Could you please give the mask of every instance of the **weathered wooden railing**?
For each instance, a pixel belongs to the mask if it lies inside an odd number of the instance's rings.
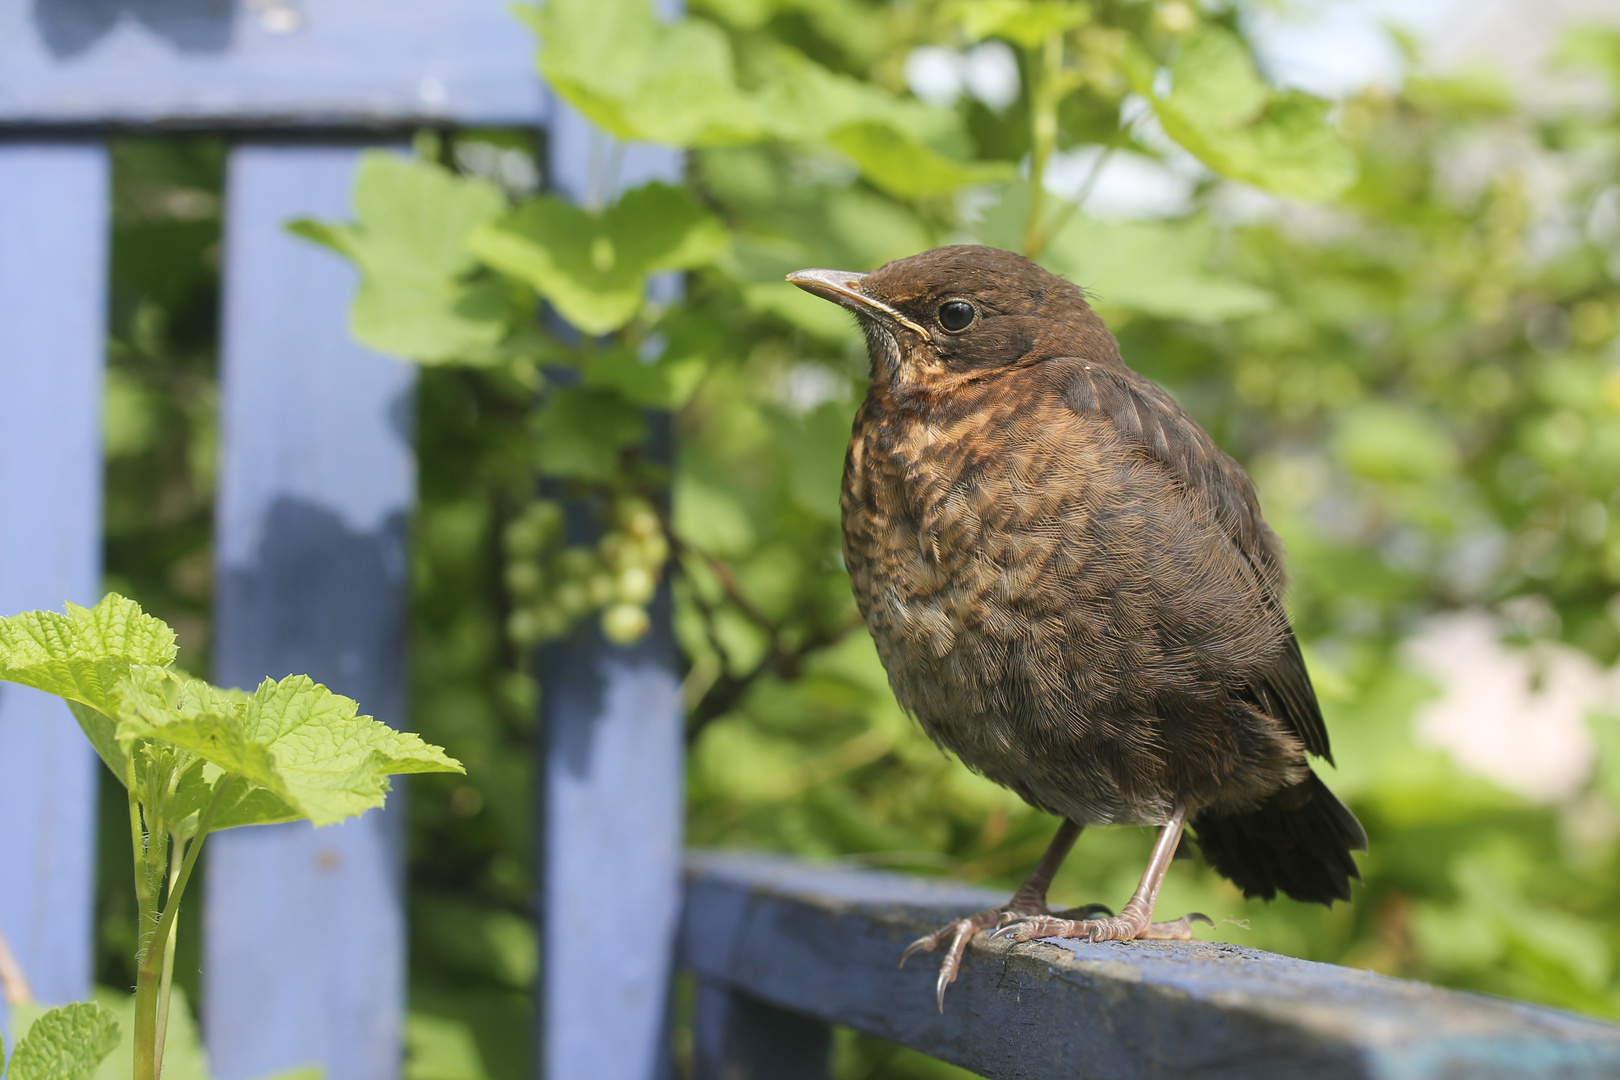
[[[700,853],[689,856],[681,954],[699,979],[695,1031],[700,1080],[825,1080],[829,1075],[829,1024],[841,1024],[973,1069],[989,1077],[1023,1080],[1139,1080],[1153,1076],[1186,1080],[1609,1080],[1620,1075],[1620,1027],[1552,1010],[1219,943],[977,942],[941,1013],[935,1009],[931,958],[899,968],[895,961],[906,943],[949,916],[992,906],[1006,897],[951,883],[747,854]]]
[[[356,347],[345,330],[350,268],[283,231],[292,217],[346,217],[355,161],[364,148],[397,144],[416,125],[543,128],[552,186],[580,199],[596,132],[547,96],[532,67],[532,42],[496,0],[0,0],[0,614],[98,598],[101,485],[98,421],[104,352],[110,167],[103,139],[117,131],[181,128],[229,135],[221,354],[223,447],[216,538],[216,677],[229,684],[306,670],[392,723],[403,719],[407,522],[414,500],[410,369]],[[668,1027],[677,938],[699,980],[696,1063],[703,1080],[793,1080],[828,1074],[828,1024],[844,1024],[999,1077],[1591,1077],[1620,1075],[1620,1029],[1569,1016],[1216,945],[976,945],[942,1016],[933,1011],[931,964],[894,967],[901,945],[928,924],[997,899],[965,888],[746,857],[694,857],[681,918],[681,724],[667,601],[654,636],[632,650],[584,639],[548,654],[538,758],[537,916],[543,948],[536,1069],[551,1080],[665,1080],[673,1070]],[[286,825],[228,833],[211,842],[204,903],[204,1029],[219,1080],[245,1080],[311,1061],[333,1080],[391,1080],[399,1075],[405,963],[397,808],[327,832]],[[96,760],[55,700],[10,685],[0,688],[0,925],[42,1001],[71,1001],[90,992]],[[620,183],[673,174],[680,161],[665,149],[629,147]]]

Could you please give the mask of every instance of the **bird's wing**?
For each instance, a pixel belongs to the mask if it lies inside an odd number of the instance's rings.
[[[1104,417],[1119,431],[1132,437],[1146,453],[1162,464],[1193,497],[1207,501],[1220,524],[1264,584],[1267,600],[1281,611],[1284,574],[1280,542],[1263,519],[1251,478],[1160,387],[1125,367],[1077,360],[1063,363],[1063,396],[1069,407],[1079,414]],[[1289,627],[1286,644],[1269,667],[1257,673],[1248,689],[1256,702],[1266,713],[1286,722],[1310,752],[1332,761],[1324,720],[1296,639]]]

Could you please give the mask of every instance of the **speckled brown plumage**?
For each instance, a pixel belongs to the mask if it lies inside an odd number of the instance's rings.
[[[867,335],[874,367],[869,392],[856,418],[843,483],[844,553],[857,599],[899,699],[937,743],[1036,806],[1077,824],[1167,824],[1179,813],[1192,823],[1207,859],[1248,893],[1326,902],[1348,896],[1352,848],[1366,846],[1359,824],[1310,771],[1306,754],[1329,756],[1328,735],[1280,598],[1284,581],[1281,546],[1264,522],[1250,478],[1162,390],[1124,365],[1114,339],[1075,286],[1018,256],[986,247],[950,247],[926,252],[865,275],[805,271],[790,280],[856,312]],[[971,309],[970,324],[946,329]]]

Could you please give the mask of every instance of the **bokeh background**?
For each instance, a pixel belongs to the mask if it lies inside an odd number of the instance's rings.
[[[632,305],[624,319],[566,302],[494,259],[428,269],[457,284],[434,309],[409,258],[366,258],[366,244],[471,206],[533,205],[546,150],[530,131],[421,132],[404,178],[374,169],[357,227],[337,239],[367,274],[359,337],[423,366],[416,431],[422,497],[413,532],[410,726],[466,763],[467,774],[410,784],[411,1080],[513,1080],[528,1075],[535,949],[529,889],[534,648],[586,616],[629,638],[661,557],[670,553],[689,714],[689,839],[954,876],[1010,890],[1037,858],[1056,823],[938,752],[897,706],[852,603],[838,554],[837,485],[849,424],[867,375],[864,348],[847,317],[782,285],[782,272],[811,265],[863,270],[937,244],[971,239],[1029,250],[1091,291],[1133,367],[1163,384],[1252,474],[1291,559],[1291,607],[1327,717],[1339,767],[1323,773],[1367,825],[1372,843],[1352,905],[1252,904],[1199,863],[1175,865],[1160,905],[1214,915],[1216,938],[1620,1019],[1620,232],[1620,4],[1564,2],[1035,3],[836,0],[692,0],[681,26],[704,69],[671,104],[634,100],[636,66],[667,75],[662,38],[637,53],[643,6],[618,0],[570,7],[622,31],[610,70],[625,131],[665,136],[692,151],[677,212],[696,214],[683,300]],[[222,141],[176,135],[115,142],[115,229],[106,417],[108,582],[178,628],[185,667],[208,671]],[[1056,902],[1124,902],[1152,840],[1145,829],[1086,832],[1053,889]],[[97,981],[130,986],[134,940],[120,794],[107,782]],[[960,1076],[963,1072],[844,1032],[838,1066],[845,1078]],[[563,492],[599,501],[611,544],[589,550],[561,547],[548,500]],[[795,119],[780,99],[806,87],[874,119],[834,133]],[[677,453],[669,468],[638,455],[646,406],[673,411]],[[576,317],[601,315],[601,340],[533,328],[537,295]],[[554,36],[581,35],[577,65],[553,53],[553,81],[590,91],[589,35],[557,16]],[[195,939],[181,939],[180,982],[197,972]],[[771,99],[780,108],[767,123],[742,107]]]

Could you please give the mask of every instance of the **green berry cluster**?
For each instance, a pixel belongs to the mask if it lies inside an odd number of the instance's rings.
[[[615,494],[604,511],[603,534],[594,546],[565,544],[562,506],[553,499],[535,499],[507,527],[503,536],[507,560],[504,578],[513,598],[513,610],[506,626],[514,643],[527,648],[564,635],[580,618],[597,611],[604,635],[618,644],[629,644],[641,638],[651,626],[646,606],[653,596],[670,548],[659,517],[651,503],[637,495]]]

